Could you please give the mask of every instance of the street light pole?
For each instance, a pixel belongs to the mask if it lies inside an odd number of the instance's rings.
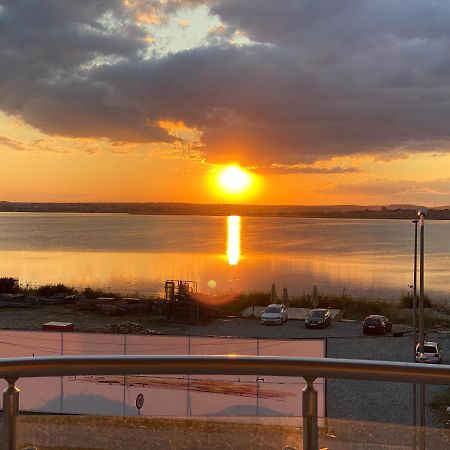
[[[420,231],[420,286],[419,309],[419,352],[422,353],[424,352],[424,220],[425,212],[420,208],[418,212],[419,217]]]
[[[420,233],[420,286],[419,309],[419,353],[424,354],[424,218],[427,210],[423,208],[419,208],[417,213],[419,217]],[[420,394],[419,398],[420,412],[419,423],[421,428],[420,439],[420,449],[425,448],[425,437],[424,433],[425,421],[425,384],[420,382]]]
[[[415,226],[414,253],[414,261],[413,284],[413,303],[412,307],[413,313],[413,331],[412,336],[413,340],[412,351],[412,362],[416,362],[416,353],[417,335],[416,330],[417,326],[416,321],[417,316],[416,313],[417,301],[416,303],[417,295],[417,229],[418,219],[411,220]],[[416,400],[417,396],[416,383],[413,383],[413,425],[416,426],[417,424],[417,404]]]

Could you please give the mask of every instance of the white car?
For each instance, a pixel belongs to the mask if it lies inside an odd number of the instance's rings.
[[[261,318],[261,324],[282,324],[288,320],[288,314],[287,309],[284,305],[280,304],[270,304],[263,312]]]
[[[421,354],[419,350],[419,344],[416,345],[416,362],[425,363],[433,363],[437,364],[441,363],[442,359],[442,348],[436,342],[432,342],[428,341],[429,342],[424,342],[424,352]]]

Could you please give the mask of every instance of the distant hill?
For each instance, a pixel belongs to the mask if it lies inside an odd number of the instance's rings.
[[[0,212],[44,212],[67,213],[119,213],[149,215],[205,215],[220,216],[235,215],[261,217],[288,217],[345,218],[402,219],[411,219],[416,217],[416,205],[408,205],[368,206],[354,205],[261,205],[215,204],[167,203],[163,202],[159,203],[33,203],[0,201]],[[429,208],[428,219],[450,219],[450,208],[444,207],[440,208]]]
[[[392,205],[387,205],[386,208],[391,209],[401,209],[416,210],[417,206],[418,205],[404,204],[390,204]]]

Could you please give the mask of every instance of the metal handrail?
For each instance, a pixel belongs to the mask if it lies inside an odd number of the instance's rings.
[[[7,450],[16,450],[16,426],[19,409],[19,390],[14,383],[20,378],[84,375],[174,374],[245,375],[272,375],[298,377],[304,377],[307,386],[303,389],[303,448],[307,450],[318,450],[317,405],[317,393],[313,385],[315,378],[338,378],[401,382],[418,382],[430,384],[450,384],[450,365],[430,366],[425,364],[325,358],[311,358],[256,356],[179,356],[128,356],[73,356],[8,358],[0,359],[0,378],[7,379],[8,385],[3,395],[3,448]]]
[[[202,374],[267,375],[334,378],[359,379],[400,382],[420,382],[428,384],[450,384],[450,365],[431,366],[427,364],[327,358],[276,357],[264,356],[182,356],[178,355],[158,356],[131,355],[127,356],[102,356],[69,356],[6,358],[0,360],[0,378],[10,379],[15,378],[80,375],[105,375],[148,374]]]

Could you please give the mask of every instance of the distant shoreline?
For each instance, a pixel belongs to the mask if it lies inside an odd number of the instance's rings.
[[[0,205],[0,212],[53,213],[114,213],[136,215],[187,215],[210,216],[224,216],[235,215],[251,217],[322,218],[361,219],[412,219],[416,217],[416,207],[411,205],[370,206],[350,205],[319,205],[315,206],[297,205],[256,205],[222,204],[165,203],[42,203],[8,202],[2,201]],[[450,220],[450,208],[446,207],[430,208],[427,215],[427,219],[440,220]]]

